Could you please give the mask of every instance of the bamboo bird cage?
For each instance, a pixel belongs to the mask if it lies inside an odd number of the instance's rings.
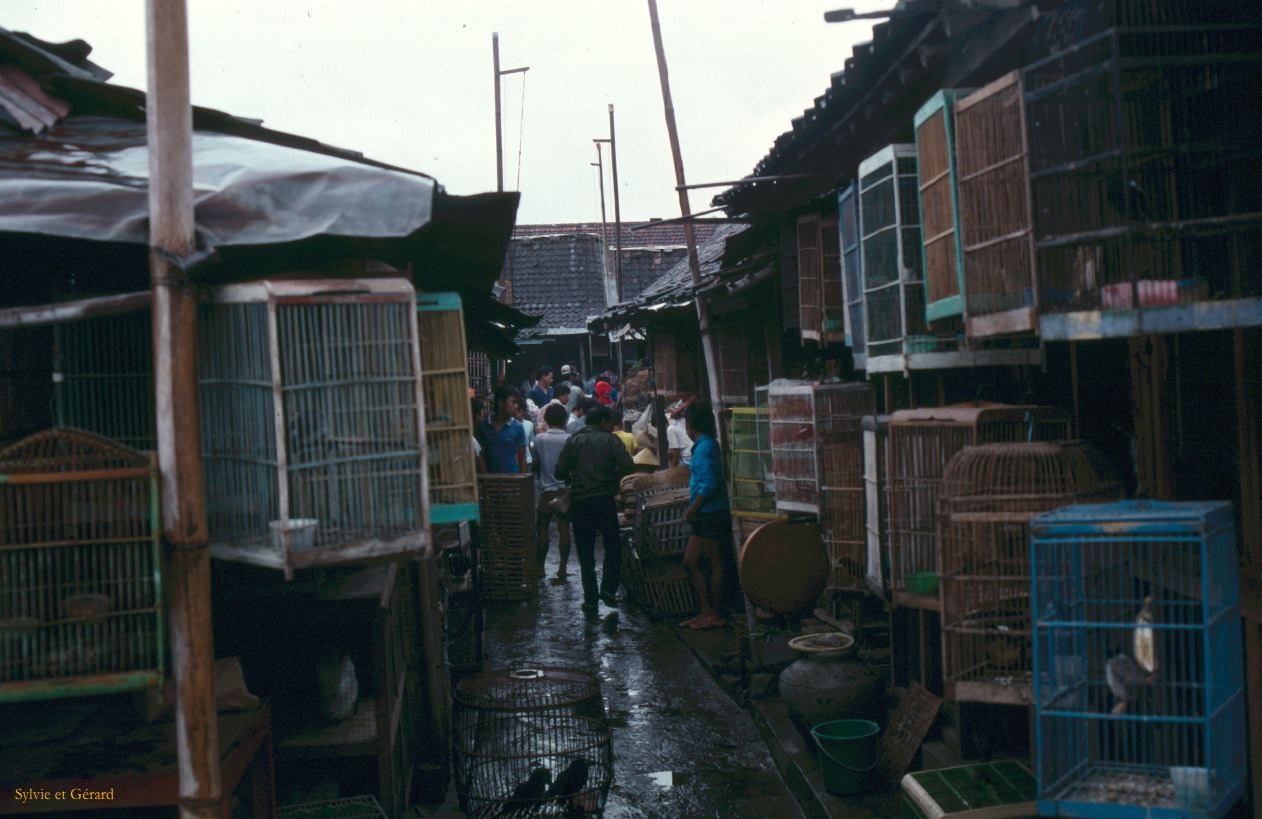
[[[447,523],[478,519],[476,469],[472,445],[473,427],[468,390],[468,358],[462,307],[457,293],[424,293],[417,296],[418,326],[420,339],[421,375],[425,413],[425,440],[429,473],[430,514],[432,523]]]
[[[922,248],[926,295],[926,318],[929,322],[964,314],[963,280],[964,264],[960,244],[960,223],[958,203],[958,175],[956,153],[955,103],[967,90],[943,89],[932,96],[917,112],[914,118],[918,164],[919,196],[922,230]]]

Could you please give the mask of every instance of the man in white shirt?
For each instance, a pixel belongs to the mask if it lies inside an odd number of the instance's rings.
[[[556,477],[555,468],[562,449],[570,436],[565,430],[567,415],[565,408],[559,403],[551,403],[544,409],[544,420],[548,428],[535,436],[533,443],[534,457],[538,465],[541,492],[537,508],[537,569],[540,576],[544,576],[546,557],[550,543],[550,526],[552,518],[556,516],[558,532],[559,567],[553,583],[559,584],[567,582],[567,567],[571,546],[570,527],[568,521],[562,519],[551,509],[550,504],[565,487],[565,483]]]
[[[668,420],[667,437],[669,466],[690,465],[693,441],[686,433],[683,415],[688,405],[696,402],[696,396],[691,396],[678,402],[667,411]]]

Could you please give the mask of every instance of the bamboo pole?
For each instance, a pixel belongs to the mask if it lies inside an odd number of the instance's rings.
[[[194,220],[192,190],[192,121],[189,92],[187,13],[184,0],[147,0],[148,92],[146,102],[149,166],[150,252],[156,405],[163,531],[168,547],[169,612],[176,693],[176,727],[181,815],[187,818],[219,816],[221,795],[216,711],[214,699],[209,560],[199,428],[196,371],[196,302],[184,271],[172,259],[189,256],[194,248]]]

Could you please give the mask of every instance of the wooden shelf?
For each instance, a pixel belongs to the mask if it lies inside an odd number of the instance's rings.
[[[1075,341],[1194,331],[1227,329],[1262,325],[1262,298],[1243,298],[1201,302],[1185,305],[1115,310],[1100,310],[1058,313],[1043,312],[1039,319],[1041,337],[1047,341]]]
[[[341,757],[352,756],[376,756],[379,752],[376,744],[377,728],[376,702],[372,699],[359,699],[353,714],[342,722],[310,729],[290,736],[281,737],[277,745],[277,754],[280,759]]]
[[[989,366],[1042,366],[1042,349],[1037,348],[982,350],[968,350],[914,353],[896,355],[868,356],[865,363],[868,375],[880,373],[903,372],[913,370],[953,369]]]

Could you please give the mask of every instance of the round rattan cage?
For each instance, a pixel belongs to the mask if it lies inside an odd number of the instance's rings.
[[[1025,705],[1030,700],[1033,664],[1030,599],[1030,521],[1037,515],[1070,504],[1118,499],[1121,490],[1101,457],[1081,441],[1004,443],[965,447],[947,463],[943,476],[938,508],[941,578],[944,679],[949,699]]]

